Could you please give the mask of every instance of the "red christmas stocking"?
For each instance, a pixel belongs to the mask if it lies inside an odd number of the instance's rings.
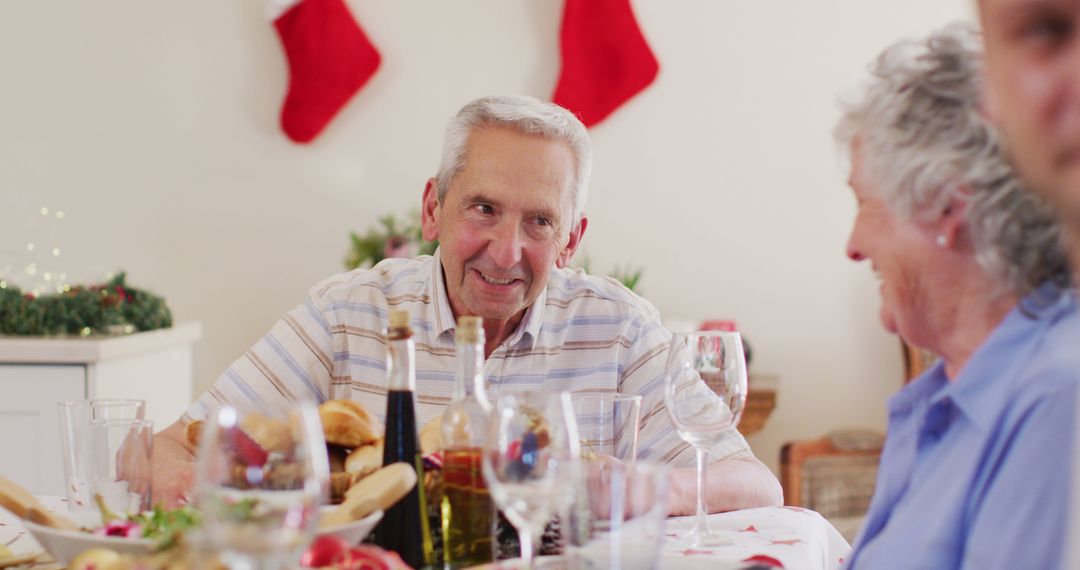
[[[307,143],[314,139],[348,101],[376,71],[381,57],[352,16],[343,0],[277,0],[276,4],[285,6],[285,10],[273,19],[288,60],[290,75],[288,92],[281,111],[281,127],[290,139],[298,143]]]
[[[622,104],[649,85],[656,77],[659,66],[635,19],[629,0],[566,0],[561,32],[562,68],[559,82],[553,97],[554,102],[576,113],[586,126],[592,126],[601,121]]]

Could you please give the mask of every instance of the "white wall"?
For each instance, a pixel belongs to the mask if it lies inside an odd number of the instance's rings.
[[[482,94],[519,92],[548,97],[557,79],[560,1],[492,0],[422,1],[350,0],[350,6],[384,56],[382,69],[312,146],[294,146],[277,130],[277,114],[288,77],[284,57],[261,0],[186,0],[181,2],[2,0],[0,6],[0,266],[21,260],[27,235],[62,244],[61,266],[74,275],[90,275],[104,267],[128,269],[130,282],[166,295],[179,321],[202,320],[206,339],[197,347],[196,382],[204,387],[318,280],[340,270],[349,230],[368,228],[378,216],[417,207],[424,180],[435,171],[444,123],[463,103]],[[644,292],[668,317],[733,317],[754,344],[754,369],[781,375],[779,406],[764,431],[751,440],[759,456],[775,468],[780,443],[846,426],[884,427],[883,401],[901,383],[898,344],[877,326],[877,289],[868,268],[848,262],[842,253],[853,210],[843,163],[831,140],[838,95],[854,90],[867,63],[884,45],[903,35],[921,33],[957,17],[972,17],[966,0],[741,0],[635,0],[638,17],[663,67],[657,83],[594,130],[595,162],[585,249],[597,271],[628,262],[645,266]],[[43,227],[35,212],[43,205],[66,210],[67,219]]]

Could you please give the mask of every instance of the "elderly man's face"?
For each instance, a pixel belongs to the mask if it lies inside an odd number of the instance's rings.
[[[580,242],[586,224],[571,219],[575,167],[572,151],[566,144],[497,127],[486,127],[473,132],[468,140],[463,170],[454,178],[441,205],[437,200],[434,179],[428,182],[424,197],[423,220],[424,238],[438,241],[450,303],[455,315],[480,315],[487,321],[515,325],[545,287],[550,271],[567,263]]]
[[[1032,187],[1045,194],[1061,208],[1074,226],[1080,222],[1080,0],[979,0],[986,44],[989,111],[999,123],[1009,141],[1010,151],[1022,174]]]

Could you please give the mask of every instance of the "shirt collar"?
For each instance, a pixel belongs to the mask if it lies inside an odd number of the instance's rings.
[[[528,348],[534,348],[542,326],[544,317],[544,309],[546,305],[547,287],[545,287],[530,306],[526,310],[525,314],[516,331],[510,338],[508,342],[508,347],[515,347],[523,343],[527,343]]]
[[[451,332],[456,328],[456,321],[449,303],[440,253],[441,247],[437,247],[432,256],[431,305],[434,311],[434,323],[436,338],[440,338],[444,334]]]
[[[949,398],[960,412],[979,428],[985,431],[992,429],[1001,411],[1015,394],[1013,383],[1022,381],[1022,368],[1031,366],[1033,353],[1041,342],[1046,329],[1067,312],[1075,309],[1076,299],[1072,293],[1062,293],[1055,300],[1047,286],[1043,286],[1017,304],[969,359],[960,374],[936,396],[935,400]]]
[[[909,383],[889,399],[888,404],[889,411],[892,416],[909,414],[921,403],[927,401],[947,386],[948,381],[944,371],[944,363],[940,359],[927,370]]]
[[[441,263],[440,246],[436,250],[432,256],[432,264],[431,297],[434,310],[434,324],[437,339],[448,332],[454,331],[456,327],[456,320],[449,302],[444,273]],[[534,347],[542,327],[547,294],[546,286],[527,309],[523,319],[506,343],[510,347],[515,347],[520,343],[527,342],[530,349]]]

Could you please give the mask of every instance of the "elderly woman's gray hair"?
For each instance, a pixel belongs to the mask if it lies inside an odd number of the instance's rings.
[[[872,79],[861,100],[846,106],[835,133],[838,140],[849,148],[856,143],[871,176],[896,215],[906,219],[933,220],[942,213],[954,197],[967,195],[966,232],[981,266],[990,274],[998,277],[1009,290],[1024,295],[1048,280],[1064,288],[1069,281],[1060,231],[1047,205],[1025,188],[1007,158],[1004,142],[990,123],[981,106],[983,76],[980,35],[972,26],[956,23],[920,41],[902,41],[888,48],[871,66]]]
[[[442,203],[453,179],[464,167],[467,141],[470,134],[476,129],[488,126],[507,128],[523,134],[539,136],[551,140],[561,141],[569,146],[575,159],[575,172],[573,193],[572,220],[576,224],[584,208],[592,164],[590,140],[586,129],[579,119],[563,107],[526,96],[494,96],[477,99],[463,107],[447,126],[441,162],[436,178],[437,200]]]

